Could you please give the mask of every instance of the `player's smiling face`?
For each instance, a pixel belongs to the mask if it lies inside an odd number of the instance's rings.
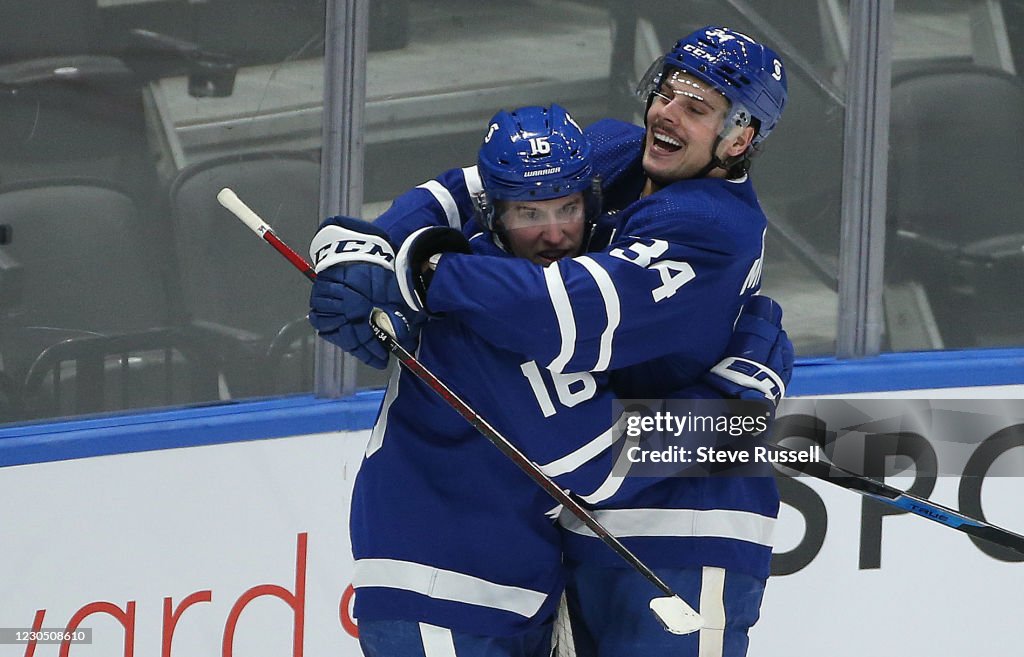
[[[723,125],[730,103],[722,94],[690,75],[679,71],[673,71],[665,77],[653,100],[647,113],[647,129],[643,161],[644,170],[658,188],[677,180],[695,177],[710,161],[712,147]]]
[[[503,202],[498,220],[502,225],[508,245],[514,255],[544,266],[565,257],[572,257],[578,254],[583,240],[585,211],[583,194],[579,192],[566,197],[540,201],[515,201]]]

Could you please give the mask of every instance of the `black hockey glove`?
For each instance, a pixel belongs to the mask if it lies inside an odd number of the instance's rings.
[[[441,255],[445,253],[472,253],[469,243],[461,231],[452,228],[435,226],[421,229],[413,233],[403,242],[395,259],[395,271],[403,299],[413,311],[431,313],[427,303],[427,291]]]

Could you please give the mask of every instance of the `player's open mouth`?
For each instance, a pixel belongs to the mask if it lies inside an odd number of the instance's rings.
[[[569,255],[569,251],[564,249],[552,249],[539,252],[535,255],[549,263],[559,260]]]
[[[672,153],[676,152],[682,148],[682,143],[676,139],[662,132],[655,130],[651,130],[652,138],[651,149],[663,153]]]

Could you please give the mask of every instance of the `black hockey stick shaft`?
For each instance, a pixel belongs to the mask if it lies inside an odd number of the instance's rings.
[[[676,595],[670,587],[613,535],[584,507],[570,494],[563,490],[535,463],[481,416],[402,346],[372,318],[371,326],[376,336],[403,366],[440,396],[444,401],[501,451],[553,498],[588,527],[604,542],[652,583],[667,595]]]
[[[555,500],[582,522],[603,542],[646,579],[682,608],[682,614],[699,618],[697,612],[684,602],[680,596],[649,567],[603,526],[592,513],[578,502],[575,497],[563,490],[535,463],[519,450],[516,446],[489,423],[401,345],[381,324],[391,322],[383,311],[376,308],[371,316],[370,325],[377,339],[395,356],[399,363],[440,397]],[[667,621],[664,615],[652,607],[655,614],[669,630],[680,634],[692,632],[702,626],[698,624],[685,631],[672,630],[672,622]]]
[[[799,468],[788,466],[800,472],[946,526],[969,535],[1024,554],[1024,536],[845,469],[830,463],[806,463]],[[445,399],[458,412],[483,434],[494,442],[488,429],[519,456],[506,453],[522,468],[532,468],[545,482],[537,481],[547,492],[584,523],[608,545],[666,594],[675,595],[666,584],[601,525],[593,515],[573,498],[562,490],[534,464],[429,372],[413,357],[379,327],[373,324],[374,333],[385,333],[385,347],[392,351],[403,365]],[[218,196],[218,200],[312,281],[316,276],[312,267],[279,239],[266,239],[267,232],[277,238],[271,228],[229,190],[225,189]],[[794,451],[776,444],[767,443],[768,448],[778,451]],[[433,379],[440,388],[422,377],[421,372]],[[392,345],[406,354],[408,361],[402,358]],[[461,407],[454,405],[451,399],[457,400]],[[504,453],[502,446],[495,443]]]
[[[904,491],[869,477],[858,474],[829,462],[813,462],[798,465],[788,464],[784,466],[827,482],[946,526],[972,536],[1015,551],[1024,555],[1024,536]],[[770,449],[786,452],[793,451],[777,444],[767,443]]]
[[[370,325],[377,339],[398,359],[399,363],[437,394],[554,499],[591,529],[597,537],[668,597],[651,602],[652,612],[669,631],[679,634],[687,634],[698,630],[703,624],[701,617],[656,574],[611,533],[584,507],[572,496],[561,488],[533,462],[406,350],[398,342],[380,323],[390,321],[382,311],[375,309],[371,317]],[[218,195],[218,201],[283,256],[310,281],[317,280],[314,268],[280,239],[268,240],[265,235],[275,235],[271,227],[267,224],[229,189],[225,187]]]

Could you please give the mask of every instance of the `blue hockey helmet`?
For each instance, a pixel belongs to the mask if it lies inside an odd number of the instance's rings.
[[[679,40],[668,53],[653,64],[638,87],[637,94],[649,102],[670,71],[677,70],[690,74],[723,94],[730,101],[730,112],[723,127],[723,136],[735,126],[745,127],[755,118],[758,124],[752,144],[756,148],[775,127],[782,113],[787,97],[787,78],[781,59],[774,51],[742,33],[726,27],[706,26]]]
[[[488,230],[500,233],[502,229],[495,222],[497,203],[503,201],[539,201],[563,197],[583,191],[586,202],[588,223],[594,220],[599,210],[599,183],[593,173],[590,143],[579,126],[564,108],[556,104],[547,107],[531,106],[509,111],[500,111],[489,121],[488,130],[478,153],[478,170],[483,188],[482,196],[476,199],[481,221]]]

